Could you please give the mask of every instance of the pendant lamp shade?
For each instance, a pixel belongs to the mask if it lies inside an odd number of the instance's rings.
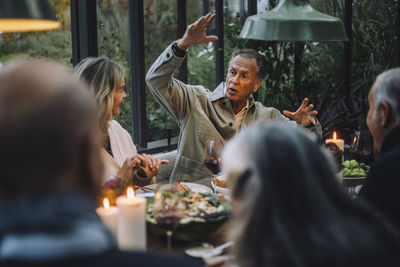
[[[241,38],[271,41],[348,41],[343,24],[340,19],[324,14],[313,9],[309,4],[309,0],[281,0],[277,6],[273,9],[257,15],[250,16],[246,20],[240,35]]]
[[[0,0],[0,32],[4,33],[11,32],[21,32],[36,31],[53,30],[59,28],[61,24],[57,19],[53,9],[49,1],[47,0]]]

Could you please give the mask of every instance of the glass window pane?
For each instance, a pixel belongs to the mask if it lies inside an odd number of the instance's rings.
[[[62,24],[59,29],[50,31],[31,32],[23,33],[8,33],[0,34],[0,64],[4,64],[8,61],[18,57],[50,58],[63,64],[69,67],[72,67],[71,60],[72,56],[71,33],[70,4],[70,0],[50,0],[59,20]]]
[[[212,91],[216,88],[215,42],[206,44],[195,45],[190,48],[187,56],[188,60],[188,84],[201,85]],[[188,25],[196,21],[201,16],[209,12],[215,12],[215,8],[214,1],[204,0],[189,0],[187,3],[187,23]],[[216,35],[216,24],[214,20],[207,29],[207,35]]]
[[[127,95],[120,107],[120,114],[115,118],[121,125],[124,128],[131,133],[133,132],[132,125],[132,114],[131,93],[128,88],[131,88],[130,75],[130,45],[131,43],[129,31],[129,23],[128,0],[102,0],[97,2],[97,17],[98,39],[98,54],[107,56],[108,57],[124,66],[125,70],[126,91]]]
[[[177,4],[176,0],[153,0],[153,1],[144,1],[144,20],[145,54],[146,74],[148,69],[168,45],[177,38]],[[163,139],[168,137],[168,132],[170,132],[170,136],[177,136],[179,133],[179,129],[177,124],[171,116],[167,114],[164,110],[153,97],[151,93],[147,89],[147,100],[146,104],[147,108],[146,112],[147,112],[148,141]]]

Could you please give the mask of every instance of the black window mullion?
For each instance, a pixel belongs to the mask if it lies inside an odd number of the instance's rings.
[[[177,38],[181,38],[185,32],[186,28],[186,0],[178,0],[177,3],[177,17],[178,23]],[[188,78],[187,65],[187,56],[184,61],[179,68],[179,78],[182,82],[187,83]]]
[[[94,57],[98,56],[97,26],[96,0],[88,0],[84,1],[78,0],[70,0],[71,20],[71,26],[72,50],[73,54],[72,63],[74,66],[80,62],[83,59],[87,57]]]
[[[129,12],[130,34],[130,39],[134,43],[130,45],[131,49],[130,53],[131,61],[130,71],[131,85],[132,114],[133,136],[134,142],[139,149],[147,147],[147,138],[146,107],[145,74],[145,61],[144,38],[144,23],[143,0],[129,0]]]
[[[225,72],[224,71],[224,51],[223,53],[224,45],[224,23],[223,0],[216,0],[215,2],[216,16],[216,28],[218,39],[216,43],[216,84],[217,86],[220,82],[224,81]]]
[[[344,42],[344,80],[343,93],[347,94],[348,95],[350,94],[351,72],[351,56],[352,34],[352,12],[353,14],[352,7],[353,1],[351,0],[345,0],[344,21],[344,25],[348,39],[349,40]]]

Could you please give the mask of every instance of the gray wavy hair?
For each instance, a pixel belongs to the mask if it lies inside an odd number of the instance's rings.
[[[392,260],[394,256],[385,251],[389,246],[383,244],[389,243],[396,247],[398,242],[380,219],[363,203],[355,202],[345,193],[337,179],[332,158],[328,151],[318,144],[303,130],[271,122],[262,122],[244,130],[228,143],[223,153],[223,169],[231,183],[231,190],[233,217],[229,230],[230,239],[235,240],[233,251],[239,267],[278,266],[302,267],[307,266],[339,266],[343,267],[390,266],[380,262],[384,259]]]
[[[386,71],[382,73],[376,78],[375,87],[373,95],[374,105],[374,112],[376,112],[379,105],[379,103],[386,102],[389,104],[393,111],[393,113],[396,124],[400,124],[400,68],[395,68]]]

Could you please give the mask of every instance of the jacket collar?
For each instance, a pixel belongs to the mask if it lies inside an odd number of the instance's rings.
[[[381,147],[381,153],[383,154],[388,152],[394,148],[396,146],[400,144],[400,126],[396,126],[398,127],[393,128],[385,137]]]
[[[225,82],[221,82],[218,86],[209,96],[210,101],[214,102],[215,101],[221,99],[225,99],[225,101],[230,102],[230,101],[226,96],[226,89]],[[249,100],[249,109],[254,103],[254,99],[252,95],[250,95]]]

